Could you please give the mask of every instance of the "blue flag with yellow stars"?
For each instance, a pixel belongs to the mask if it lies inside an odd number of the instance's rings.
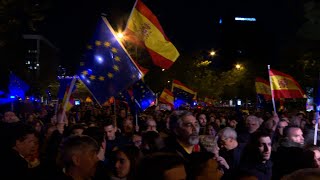
[[[147,109],[149,107],[155,103],[156,98],[156,94],[141,80],[140,80],[135,83],[134,83],[132,87],[134,99],[137,105],[141,111],[143,111]]]
[[[79,77],[91,92],[101,105],[111,97],[116,95],[126,89],[130,86],[137,81],[142,78],[143,74],[133,61],[121,43],[117,39],[115,33],[106,18],[102,17],[99,22],[92,39],[87,47],[87,50],[83,57],[84,59],[81,61],[85,62],[80,66]]]
[[[9,79],[9,84],[8,88],[10,96],[13,96],[18,97],[23,99],[25,98],[25,94],[29,89],[29,85],[26,83],[21,79],[17,76],[12,73],[11,72]]]

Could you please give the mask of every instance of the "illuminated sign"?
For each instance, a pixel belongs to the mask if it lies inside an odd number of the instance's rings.
[[[251,18],[239,17],[235,17],[235,20],[238,21],[256,21],[256,18]]]

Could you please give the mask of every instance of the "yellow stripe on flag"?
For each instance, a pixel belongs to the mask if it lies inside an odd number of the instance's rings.
[[[151,49],[167,59],[173,61],[173,62],[179,57],[179,53],[175,47],[171,42],[166,40],[161,31],[149,21],[149,19],[145,17],[145,16],[135,9],[134,9],[132,13],[131,21],[128,21],[128,25],[127,28],[139,35],[139,39],[143,39],[144,42],[146,47]]]

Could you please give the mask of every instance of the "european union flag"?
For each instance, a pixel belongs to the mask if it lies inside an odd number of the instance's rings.
[[[195,95],[187,92],[179,88],[173,88],[173,93],[175,98],[179,99],[184,100],[187,102],[192,102],[193,99]]]
[[[84,55],[84,66],[81,66],[79,73],[79,77],[95,97],[101,104],[108,100],[111,97],[116,95],[126,89],[130,86],[135,82],[142,78],[143,74],[141,72],[137,67],[125,49],[122,45],[117,39],[115,33],[106,18],[102,17],[98,23],[98,25],[92,39],[87,47],[87,51]]]
[[[9,79],[9,85],[8,87],[10,96],[17,96],[23,99],[25,98],[25,94],[29,89],[29,85],[22,80],[17,76],[12,73],[11,72]]]
[[[138,105],[140,110],[144,111],[145,110],[153,104],[156,99],[156,96],[154,92],[141,80],[139,80],[132,86],[134,97],[135,100]]]
[[[174,105],[175,108],[179,108],[179,107],[184,105],[191,104],[189,105],[193,104],[193,99],[195,95],[187,92],[177,87],[174,87],[173,89],[173,93],[175,98]]]

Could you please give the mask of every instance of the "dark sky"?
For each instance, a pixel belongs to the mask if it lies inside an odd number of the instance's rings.
[[[303,19],[303,7],[299,0],[264,0],[260,1],[254,0],[197,0],[193,1],[175,0],[142,0],[158,18],[165,32],[168,37],[182,54],[201,50],[208,51],[213,48],[218,51],[220,58],[219,60],[231,65],[238,57],[243,57],[251,59],[258,59],[262,62],[269,63],[277,63],[281,58],[281,51],[291,46],[297,46],[294,42],[296,32]],[[67,0],[55,0],[52,8],[43,30],[45,35],[61,50],[61,54],[64,61],[63,64],[70,66],[76,65],[82,51],[93,32],[97,19],[101,13],[105,13],[110,22],[115,30],[124,28],[126,22],[134,3],[134,0],[89,0]],[[254,17],[258,20],[254,23],[246,22],[238,22],[234,21],[234,16],[249,17]],[[218,24],[220,19],[222,19],[222,24]]]

